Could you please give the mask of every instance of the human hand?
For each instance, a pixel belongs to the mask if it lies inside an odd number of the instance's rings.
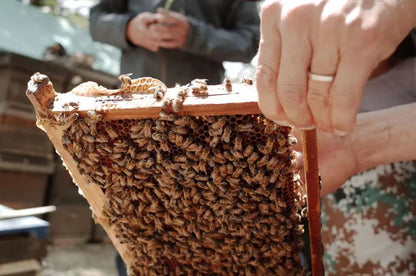
[[[321,196],[326,195],[334,191],[347,181],[349,177],[359,172],[359,167],[358,160],[351,136],[347,136],[344,138],[338,136],[331,133],[326,133],[318,131],[318,149],[319,169],[322,181]],[[297,168],[301,171],[300,175],[304,180],[303,163],[303,157],[301,143],[299,143],[293,148],[298,153],[296,158],[297,162]],[[301,142],[301,131],[298,129],[294,129],[294,134],[297,138]]]
[[[167,11],[161,8],[157,9],[157,20],[158,24],[154,24],[150,26],[150,31],[154,33],[160,38],[159,47],[174,49],[182,48],[184,45],[188,36],[190,28],[188,20],[185,16],[179,13],[171,11]]]
[[[343,136],[350,132],[354,126],[364,87],[366,82],[374,68],[391,54],[416,23],[416,0],[385,0],[381,1],[367,0],[270,0],[265,2],[261,12],[261,37],[258,66],[256,74],[260,108],[265,115],[273,120],[301,127],[316,127],[321,130]],[[308,71],[321,75],[334,76],[333,82],[318,81],[308,78]]]
[[[351,176],[379,165],[403,161],[408,161],[416,159],[416,121],[416,102],[408,104],[401,105],[390,108],[370,112],[362,113],[357,116],[357,125],[349,135],[343,138],[334,134],[318,131],[318,153],[319,169],[322,179],[322,188],[321,195],[325,195],[337,189]],[[303,170],[303,156],[297,156],[298,169]],[[294,134],[299,140],[301,136],[300,129],[294,128]],[[300,142],[294,149],[301,152]]]
[[[126,32],[126,36],[130,42],[137,46],[140,46],[154,52],[158,51],[160,39],[157,34],[157,33],[150,31],[150,27],[157,22],[157,18],[156,14],[153,14],[148,12],[144,12],[139,14],[130,20],[127,25]]]

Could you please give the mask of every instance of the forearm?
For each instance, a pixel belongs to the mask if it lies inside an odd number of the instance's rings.
[[[357,173],[369,169],[378,165],[401,161],[416,160],[416,102],[411,104],[403,105],[383,110],[365,113],[359,115],[355,129],[352,135],[351,139],[357,162]]]

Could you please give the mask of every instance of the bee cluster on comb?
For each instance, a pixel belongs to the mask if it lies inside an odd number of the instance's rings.
[[[85,95],[74,93],[69,96],[55,95],[49,100],[41,101],[48,104],[39,105],[41,94],[52,96],[50,81],[37,75],[29,86],[28,95],[37,110],[38,122],[46,131],[81,189],[87,191],[84,195],[89,202],[97,219],[103,226],[119,250],[129,269],[130,275],[179,275],[183,274],[202,275],[212,274],[225,275],[302,275],[306,272],[300,263],[300,251],[304,245],[300,237],[303,232],[300,213],[303,204],[300,179],[294,172],[295,158],[292,147],[296,140],[291,134],[291,128],[280,126],[267,119],[258,112],[245,113],[211,110],[205,114],[195,115],[192,108],[187,112],[186,100],[195,101],[203,109],[209,99],[210,90],[220,90],[216,97],[230,97],[230,85],[214,87],[207,86],[204,93],[192,93],[192,85],[176,88],[173,100],[169,99],[169,88],[163,95],[163,100],[152,97],[154,90],[143,96],[125,98],[118,92],[96,95],[88,105],[83,105]],[[116,114],[119,102],[128,101],[130,105],[147,97],[159,112],[156,116]],[[167,110],[179,96],[182,100],[180,109]],[[243,90],[251,84],[243,83],[238,93],[243,94]],[[188,100],[182,92],[188,90]],[[141,113],[139,109],[124,108]],[[95,193],[88,192],[93,185]],[[125,84],[123,91],[130,91]]]

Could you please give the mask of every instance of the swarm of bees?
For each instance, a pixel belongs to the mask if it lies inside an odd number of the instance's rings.
[[[48,123],[52,129],[59,129],[65,155],[70,157],[79,175],[91,185],[103,191],[104,203],[103,211],[105,224],[110,226],[119,242],[125,246],[132,260],[128,264],[130,275],[304,275],[305,271],[300,262],[300,251],[303,247],[301,215],[304,200],[301,194],[300,177],[294,173],[295,157],[292,147],[296,140],[292,135],[290,128],[277,125],[260,114],[201,116],[177,115],[188,93],[203,95],[207,93],[205,80],[196,80],[190,86],[178,87],[175,98],[163,97],[162,107],[158,118],[138,119],[108,119],[98,110],[81,111],[78,106],[71,105],[63,111],[52,113],[44,111],[38,119],[45,127]],[[147,93],[154,87],[163,87],[155,81],[132,81],[126,76],[121,90],[148,82]],[[173,112],[165,111],[169,107]]]
[[[115,226],[121,242],[127,244],[135,258],[130,270],[134,275],[203,274],[294,275],[303,273],[299,258],[299,251],[303,246],[299,236],[304,231],[300,222],[301,197],[299,192],[300,182],[293,174],[294,158],[291,148],[294,141],[289,128],[281,127],[259,115],[192,117],[187,116],[164,119],[128,120],[103,121],[99,115],[91,111],[86,118],[74,113],[61,122],[66,128],[63,134],[64,145],[77,163],[79,171],[93,183],[100,186],[105,193],[107,203],[104,210],[109,222]]]

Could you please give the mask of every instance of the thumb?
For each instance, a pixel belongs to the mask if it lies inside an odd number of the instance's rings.
[[[158,18],[157,18],[156,14],[151,13],[147,12],[142,12],[144,13],[140,13],[138,16],[140,20],[141,24],[145,25],[147,28],[150,25],[158,22]]]

